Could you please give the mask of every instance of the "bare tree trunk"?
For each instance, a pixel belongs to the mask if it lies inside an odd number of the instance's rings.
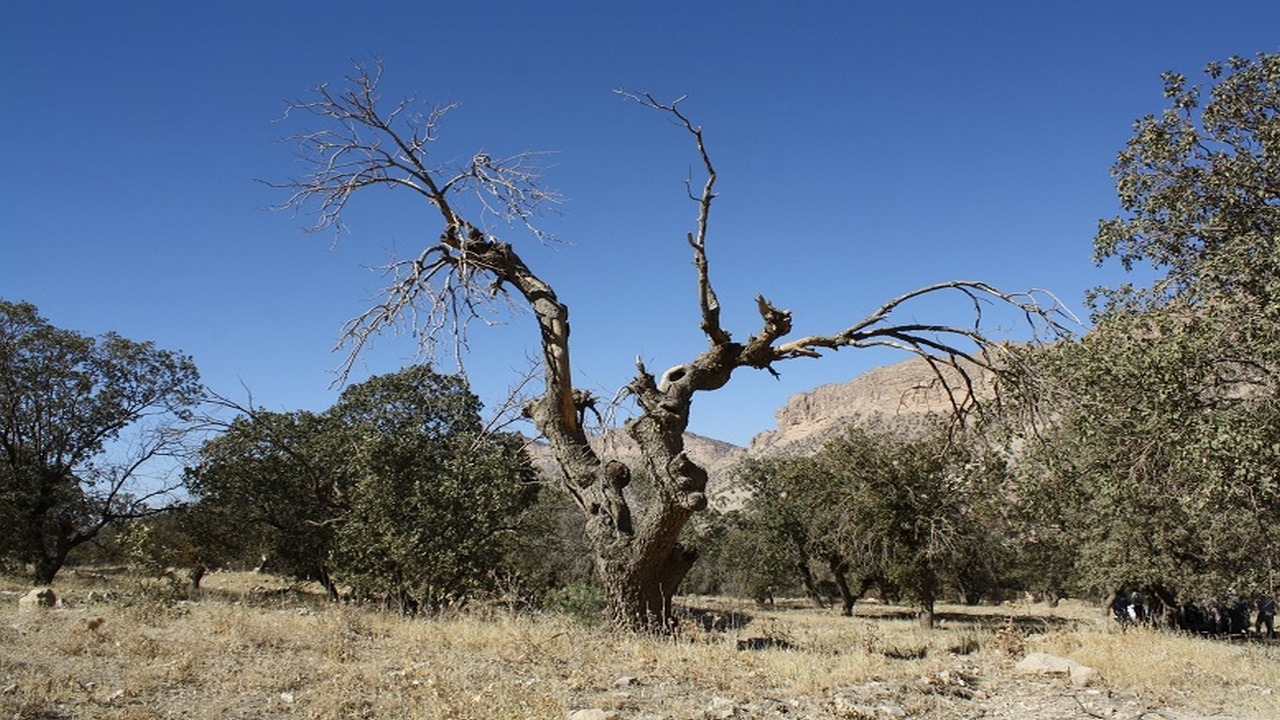
[[[796,570],[800,577],[807,596],[815,608],[820,609],[826,609],[828,605],[825,599],[819,590],[811,570],[807,562],[796,562]]]
[[[518,295],[533,312],[540,332],[545,389],[524,411],[549,443],[560,470],[559,484],[582,512],[613,622],[618,628],[645,629],[670,626],[671,599],[697,555],[676,541],[691,514],[706,508],[706,471],[688,459],[683,439],[694,394],[723,388],[738,367],[773,371],[774,363],[847,347],[891,346],[921,355],[935,368],[955,369],[963,384],[951,399],[958,414],[974,402],[969,367],[992,367],[984,352],[994,346],[976,331],[977,323],[961,327],[889,321],[896,308],[924,295],[954,290],[972,304],[980,318],[981,302],[989,297],[1005,301],[1050,324],[1058,305],[1044,311],[1033,294],[1006,295],[981,282],[955,281],[925,287],[889,301],[862,320],[838,332],[780,342],[792,329],[791,315],[757,296],[762,327],[744,342],[735,342],[720,323],[720,306],[710,280],[706,248],[708,219],[717,177],[703,142],[702,129],[692,124],[674,102],[663,104],[646,95],[626,95],[647,107],[666,113],[693,138],[706,176],[700,195],[692,196],[698,207],[697,228],[686,237],[693,252],[701,328],[710,345],[690,363],[674,366],[657,379],[637,360],[637,374],[626,388],[640,409],[627,430],[640,446],[644,473],[653,481],[653,499],[635,519],[624,493],[633,469],[617,461],[605,462],[588,443],[582,419],[595,398],[573,386],[569,348],[569,313],[549,284],[533,273],[511,246],[479,228],[522,225],[538,237],[545,237],[531,222],[542,204],[558,198],[540,186],[534,152],[497,160],[482,152],[461,166],[429,166],[428,149],[438,136],[438,122],[453,106],[437,107],[424,114],[405,112],[407,100],[384,112],[377,106],[380,71],[359,66],[345,89],[316,88],[314,100],[292,104],[291,110],[318,116],[329,128],[294,136],[311,174],[280,186],[293,193],[283,207],[317,206],[319,217],[313,229],[336,226],[352,194],[377,185],[416,192],[439,211],[444,226],[437,242],[429,245],[415,258],[399,260],[384,268],[391,278],[382,299],[344,327],[348,370],[371,336],[409,320],[425,350],[442,334],[457,334],[497,297]],[[460,214],[453,199],[465,191],[481,197],[475,224]],[[968,350],[945,342],[946,337],[970,346]],[[938,377],[950,391],[947,376]]]
[[[207,567],[201,563],[189,568],[187,574],[192,593],[198,593],[201,589],[201,583],[207,572]]]

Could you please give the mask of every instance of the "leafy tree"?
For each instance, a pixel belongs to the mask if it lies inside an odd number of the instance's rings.
[[[225,433],[205,444],[200,467],[189,478],[200,516],[222,520],[203,522],[213,541],[239,537],[241,555],[265,554],[274,569],[299,577],[318,580],[336,597],[341,582],[359,594],[393,599],[407,610],[431,609],[479,590],[508,562],[516,521],[537,495],[519,437],[487,432],[480,422],[480,403],[460,377],[437,374],[428,366],[416,366],[346,388],[338,402],[325,413],[272,413],[249,409],[230,423]]]
[[[1214,83],[1205,102],[1201,86],[1188,87],[1186,77],[1171,71],[1163,75],[1170,106],[1159,115],[1149,115],[1136,122],[1134,135],[1112,169],[1125,215],[1102,221],[1095,239],[1095,256],[1099,261],[1117,256],[1127,269],[1144,262],[1163,275],[1151,288],[1137,289],[1127,286],[1102,292],[1116,310],[1159,307],[1181,300],[1203,307],[1221,303],[1274,322],[1280,318],[1280,142],[1280,54],[1259,54],[1253,59],[1239,57],[1206,66],[1206,74]]]
[[[941,428],[918,438],[905,437],[900,433],[852,428],[847,434],[824,447],[817,458],[832,479],[833,505],[841,510],[839,534],[842,551],[854,567],[876,568],[887,580],[911,594],[918,605],[921,626],[933,627],[934,607],[949,579],[954,583],[964,577],[972,585],[976,570],[973,563],[974,552],[991,552],[993,508],[1004,502],[1004,463],[960,435]]]
[[[748,461],[739,468],[739,479],[751,493],[751,498],[742,516],[741,529],[752,541],[749,551],[736,561],[754,569],[759,581],[783,586],[780,576],[798,578],[806,594],[817,607],[825,607],[826,600],[819,586],[819,578],[828,575],[834,582],[841,596],[843,614],[851,615],[855,601],[877,576],[877,568],[865,565],[853,568],[860,591],[855,593],[848,583],[850,564],[841,543],[845,520],[844,509],[839,505],[842,479],[816,457],[782,457]]]
[[[753,542],[738,545],[750,550],[729,561],[753,570],[757,578],[777,577],[780,571],[799,580],[817,604],[825,603],[816,578],[830,576],[841,596],[843,614],[850,615],[856,600],[875,584],[885,593],[905,592],[919,604],[921,624],[932,626],[933,605],[949,587],[971,602],[1011,584],[1011,555],[1001,547],[1008,544],[1009,519],[1004,516],[1009,476],[1001,459],[965,434],[939,425],[924,430],[912,427],[849,428],[846,434],[830,441],[812,456],[750,460],[741,468],[742,478],[753,494],[742,514],[741,528]]]
[[[554,492],[539,492],[533,505],[520,516],[518,541],[507,561],[519,582],[520,589],[533,601],[545,603],[554,596],[563,598],[565,590],[572,586],[580,589],[593,586],[593,571],[590,559],[590,545],[585,535],[578,510],[565,494]],[[593,592],[604,601],[597,587]]]
[[[188,489],[196,499],[193,515],[204,547],[230,549],[230,554],[250,563],[264,557],[273,569],[288,575],[320,582],[334,597],[337,593],[330,557],[334,549],[336,527],[347,511],[346,448],[333,420],[325,415],[302,411],[283,413],[249,409],[203,446],[198,467],[187,475]]]
[[[1158,585],[1203,597],[1236,585],[1267,584],[1274,569],[1271,550],[1280,537],[1280,483],[1275,470],[1280,457],[1280,404],[1273,394],[1254,391],[1220,395],[1232,386],[1221,384],[1225,348],[1216,344],[1221,334],[1202,326],[1203,320],[1181,318],[1162,311],[1110,315],[1082,340],[1055,348],[1038,358],[1044,379],[1058,384],[1053,422],[1031,449],[1037,456],[1032,466],[1046,471],[1027,476],[1026,497],[1038,501],[1043,533],[1067,542],[1048,543],[1045,548],[1062,558],[1064,548],[1075,548],[1065,559],[1079,588],[1104,593],[1125,582]]]
[[[1037,463],[1048,471],[1031,479],[1030,494],[1039,498],[1058,527],[1070,527],[1078,540],[1070,561],[1075,579],[1086,588],[1106,592],[1121,583],[1145,583],[1199,596],[1219,592],[1230,585],[1268,584],[1275,573],[1274,547],[1280,538],[1280,480],[1275,470],[1280,450],[1280,218],[1280,54],[1263,54],[1208,65],[1207,76],[1214,84],[1207,95],[1176,72],[1163,75],[1170,108],[1142,119],[1113,169],[1124,215],[1102,222],[1094,244],[1096,259],[1119,258],[1126,268],[1147,262],[1159,275],[1150,287],[1125,286],[1100,289],[1096,328],[1079,341],[1032,353],[1047,383],[1042,388],[1049,419]]]
[[[347,389],[330,413],[346,438],[344,445],[349,449],[350,507],[337,531],[335,567],[342,579],[361,594],[394,597],[406,609],[434,609],[492,585],[493,574],[508,566],[521,514],[536,500],[537,488],[519,436],[487,433],[480,420],[480,403],[461,377],[436,374],[426,366],[415,366],[395,374],[378,377]]]
[[[33,566],[36,582],[51,583],[74,549],[90,541],[111,525],[159,511],[158,501],[175,488],[162,476],[185,451],[185,422],[202,396],[197,370],[188,357],[108,333],[96,339],[50,325],[31,304],[0,301],[0,553]]]
[[[706,508],[706,471],[688,458],[683,439],[694,395],[723,388],[739,368],[773,371],[775,363],[848,347],[891,346],[922,355],[967,377],[968,362],[995,367],[987,353],[1001,351],[980,332],[981,309],[988,300],[1010,303],[1032,318],[1053,323],[1056,307],[1040,307],[1041,295],[1003,293],[982,282],[943,282],[906,293],[840,330],[785,340],[793,328],[792,315],[757,297],[761,326],[745,341],[736,341],[721,323],[721,308],[711,281],[707,230],[717,177],[701,128],[693,124],[677,102],[663,103],[648,95],[624,95],[670,118],[692,140],[703,176],[701,193],[695,196],[696,225],[686,238],[693,256],[700,326],[709,344],[705,350],[655,376],[641,362],[625,390],[637,408],[626,429],[639,446],[643,460],[634,468],[591,447],[584,419],[597,400],[574,385],[568,307],[545,277],[528,265],[515,245],[494,235],[504,227],[526,229],[539,241],[547,238],[536,223],[540,210],[559,198],[540,184],[537,152],[502,158],[479,152],[460,164],[435,159],[441,123],[452,107],[432,107],[420,112],[408,101],[383,108],[379,101],[380,69],[360,68],[344,87],[320,86],[310,100],[292,104],[292,113],[312,115],[320,126],[296,136],[307,174],[281,185],[290,193],[284,207],[317,209],[316,229],[339,226],[350,199],[378,187],[413,193],[438,215],[440,232],[417,256],[390,264],[384,298],[344,327],[343,337],[349,344],[348,367],[373,335],[408,322],[429,353],[446,334],[460,340],[470,320],[487,318],[507,298],[530,309],[537,324],[543,364],[543,391],[524,411],[551,446],[560,470],[559,485],[580,509],[613,624],[623,629],[669,628],[672,598],[698,554],[680,541],[681,531],[694,513]],[[952,326],[896,319],[912,301],[949,292],[980,314],[975,322]],[[646,502],[626,490],[637,470],[647,474],[653,487]],[[961,385],[955,396],[959,408],[972,403]]]

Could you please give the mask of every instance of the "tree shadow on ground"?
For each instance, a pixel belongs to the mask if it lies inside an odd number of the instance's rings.
[[[1013,627],[1021,629],[1051,630],[1076,626],[1082,621],[1076,619],[1047,615],[1028,615],[1013,613],[1004,614],[953,612],[939,612],[934,615],[935,622],[940,625],[958,626],[984,630]],[[855,617],[867,620],[899,620],[914,621],[918,617],[916,612],[908,608],[896,608],[868,615],[855,611]]]
[[[1006,613],[996,606],[979,606],[972,610],[950,607],[935,614],[937,628],[968,629],[985,631],[1008,630],[1043,632],[1074,627],[1085,621],[1079,618],[1049,614],[1029,614],[1010,609]],[[756,619],[756,614],[739,609],[728,609],[713,603],[681,605],[676,610],[676,618],[708,633],[734,631],[746,628]],[[873,622],[890,621],[902,621],[913,622],[917,620],[916,610],[905,606],[858,603],[851,619]],[[760,609],[762,613],[818,613],[831,614],[833,620],[840,619],[835,610],[815,608],[805,600],[781,600]]]
[[[676,608],[675,614],[677,621],[690,623],[705,632],[725,632],[743,629],[753,622],[754,618],[751,614],[727,609],[681,605]]]

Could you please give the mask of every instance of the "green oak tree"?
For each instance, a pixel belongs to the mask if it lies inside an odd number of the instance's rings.
[[[486,431],[480,420],[480,403],[461,377],[439,374],[423,364],[347,387],[333,407],[322,413],[273,413],[248,408],[203,448],[201,464],[188,477],[196,502],[193,511],[216,548],[238,543],[240,556],[264,555],[271,570],[321,582],[336,597],[342,584],[360,596],[383,598],[408,611],[431,611],[491,585],[495,573],[509,566],[523,512],[536,500],[537,488],[519,436]]]
[[[996,523],[1008,489],[1008,477],[1003,459],[963,433],[939,426],[922,434],[908,435],[900,432],[854,428],[827,444],[816,457],[830,478],[830,506],[840,509],[838,542],[850,565],[881,576],[913,597],[918,609],[918,618],[922,627],[933,627],[935,605],[949,585],[970,596],[999,583],[996,569],[978,562],[980,557],[998,558],[1003,524]]]
[[[187,487],[194,499],[189,527],[200,536],[199,544],[214,553],[200,562],[215,563],[229,557],[291,576],[320,582],[333,597],[338,593],[332,566],[336,528],[349,509],[347,467],[348,451],[338,425],[325,414],[300,411],[281,413],[242,407],[243,412],[201,448],[198,465],[187,474]]]
[[[480,417],[481,404],[460,376],[438,374],[425,366],[415,366],[347,388],[330,413],[340,429],[348,452],[349,510],[338,527],[334,563],[337,574],[359,594],[392,598],[404,609],[432,611],[494,585],[497,574],[510,569],[521,538],[523,513],[535,502],[538,486],[524,450],[524,440],[517,435],[486,432]]]
[[[758,582],[785,586],[779,576],[798,579],[807,596],[816,606],[823,607],[828,603],[819,586],[819,578],[830,577],[840,594],[842,613],[851,616],[854,604],[878,573],[878,568],[864,563],[853,567],[858,593],[849,585],[850,565],[845,548],[841,547],[845,516],[839,497],[841,479],[831,472],[832,468],[814,457],[797,456],[747,460],[738,470],[739,480],[751,496],[740,517],[738,532],[750,540],[749,552],[735,561],[753,570]]]
[[[95,539],[105,528],[161,510],[179,483],[170,476],[186,453],[190,414],[203,395],[196,368],[189,357],[109,333],[96,338],[53,326],[29,303],[0,300],[0,554],[32,567],[36,582],[51,583],[73,550]]]
[[[1193,599],[1241,586],[1274,584],[1276,569],[1274,549],[1280,538],[1280,370],[1280,55],[1266,53],[1207,66],[1208,90],[1173,72],[1164,75],[1167,110],[1140,119],[1113,169],[1124,214],[1101,222],[1094,246],[1097,260],[1118,259],[1128,269],[1147,264],[1156,276],[1150,286],[1125,285],[1097,290],[1096,326],[1080,341],[1028,352],[1041,369],[1040,400],[1046,410],[1031,465],[1044,471],[1028,476],[1028,496],[1039,499],[1050,551],[1062,556],[1081,588],[1105,592],[1124,582],[1146,584],[1171,600],[1176,594]]]

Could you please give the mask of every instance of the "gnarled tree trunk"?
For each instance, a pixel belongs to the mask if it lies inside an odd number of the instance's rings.
[[[329,128],[294,136],[312,174],[281,185],[292,192],[284,207],[318,206],[316,229],[337,225],[351,194],[377,185],[417,192],[440,212],[444,227],[437,243],[428,245],[417,258],[397,261],[384,268],[392,278],[382,300],[346,325],[343,340],[351,345],[348,368],[372,335],[410,319],[421,342],[431,344],[438,334],[456,332],[496,295],[515,293],[534,313],[540,332],[545,384],[543,394],[524,409],[550,445],[560,471],[558,483],[582,511],[613,624],[624,629],[669,628],[672,598],[697,555],[676,540],[692,514],[706,507],[707,472],[688,458],[683,439],[694,394],[723,388],[738,367],[772,370],[773,363],[846,347],[893,346],[924,356],[937,369],[940,364],[956,369],[967,385],[969,367],[991,367],[983,352],[992,345],[974,328],[888,322],[894,310],[912,299],[946,290],[959,291],[979,313],[980,299],[1001,299],[1046,322],[1057,309],[1041,309],[1032,294],[1006,295],[981,282],[955,281],[925,287],[885,303],[868,317],[838,333],[778,342],[791,331],[791,315],[757,297],[763,327],[744,343],[734,342],[720,324],[720,307],[709,278],[705,236],[716,176],[701,134],[674,103],[662,104],[647,95],[627,95],[645,106],[666,113],[693,137],[706,177],[698,203],[697,231],[686,238],[693,252],[702,329],[710,346],[688,364],[676,365],[656,379],[640,362],[628,389],[640,412],[626,427],[641,449],[642,469],[602,458],[589,444],[582,417],[595,398],[573,387],[568,310],[552,288],[529,269],[512,246],[478,229],[520,223],[541,237],[530,223],[540,204],[557,198],[538,184],[534,154],[524,153],[503,160],[480,153],[462,167],[427,166],[428,149],[437,138],[437,123],[452,106],[432,108],[428,114],[405,113],[407,102],[383,112],[377,107],[379,73],[360,68],[345,90],[317,87],[314,101],[293,104],[290,109],[319,117]],[[633,514],[625,489],[636,470],[653,482],[652,502]],[[455,208],[455,198],[465,191],[479,194],[479,221],[473,224]],[[964,392],[956,405],[957,411],[976,398]],[[941,340],[948,337],[970,346],[967,351]]]

